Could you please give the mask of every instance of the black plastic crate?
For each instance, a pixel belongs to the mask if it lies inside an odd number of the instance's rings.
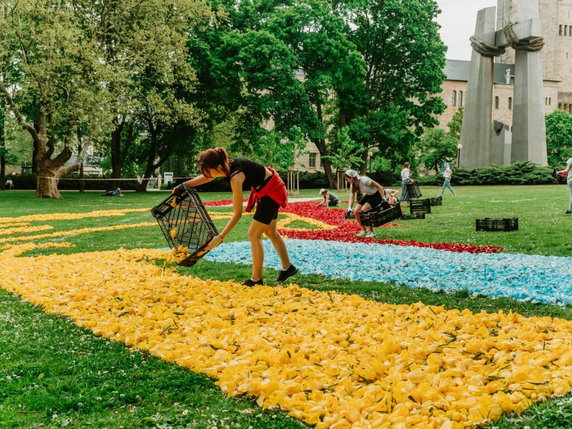
[[[430,199],[413,199],[409,201],[410,213],[412,215],[419,214],[417,213],[430,214],[431,212],[431,208]]]
[[[421,198],[422,194],[417,183],[410,183],[406,185],[409,198],[410,199],[417,198]]]
[[[500,219],[485,218],[481,219],[476,219],[476,231],[511,231],[518,230],[518,218],[508,218]]]
[[[417,213],[413,214],[402,214],[402,215],[401,219],[404,220],[421,219],[425,219],[425,213]]]
[[[382,211],[376,211],[372,210],[364,213],[360,213],[360,217],[362,225],[376,227],[381,226],[394,220],[400,219],[402,214],[400,204],[398,204],[393,207],[391,207]]]
[[[567,183],[568,173],[563,173],[559,174],[557,169],[554,169],[553,172],[553,176],[557,184],[563,184]]]
[[[438,206],[442,205],[442,196],[437,196],[439,197],[429,198],[431,207],[432,206]]]
[[[199,196],[194,188],[186,187],[179,189],[150,211],[156,219],[170,247],[188,249],[188,256],[176,264],[189,267],[193,265],[208,252],[205,247],[218,233]]]

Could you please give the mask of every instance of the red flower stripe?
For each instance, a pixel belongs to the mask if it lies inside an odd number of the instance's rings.
[[[284,211],[298,215],[318,220],[328,224],[337,226],[339,228],[328,230],[298,231],[287,230],[289,231],[280,230],[281,234],[291,238],[334,241],[375,243],[422,247],[458,252],[483,253],[491,253],[500,251],[504,248],[496,246],[477,246],[461,243],[426,243],[413,240],[377,239],[356,237],[354,236],[361,229],[357,222],[344,219],[345,209],[339,209],[316,207],[316,202],[298,202],[296,203],[290,203]],[[400,226],[398,224],[390,223],[382,227]]]

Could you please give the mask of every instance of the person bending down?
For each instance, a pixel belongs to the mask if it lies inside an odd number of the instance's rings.
[[[359,201],[354,211],[354,215],[363,230],[355,236],[359,237],[374,238],[375,234],[373,227],[369,226],[369,227],[363,225],[360,217],[360,213],[367,212],[381,203],[383,198],[386,198],[386,192],[382,186],[367,176],[361,176],[354,170],[349,169],[345,173],[345,179],[347,183],[351,185],[349,204],[349,208],[351,209],[356,195],[358,191],[364,194]]]
[[[340,202],[338,196],[335,194],[326,189],[321,189],[319,193],[324,199],[325,200],[316,205],[318,206],[316,207],[334,207],[338,206],[339,202]]]
[[[225,148],[219,147],[212,149],[208,149],[198,154],[197,163],[201,175],[183,183],[187,186],[194,187],[211,181],[217,177],[225,177],[230,183],[233,196],[233,214],[220,234],[212,239],[206,249],[211,249],[220,244],[241,218],[243,207],[243,184],[251,189],[246,209],[249,213],[255,205],[257,207],[248,231],[248,238],[251,244],[252,264],[252,276],[242,284],[249,286],[260,285],[264,284],[262,276],[264,253],[261,237],[263,233],[270,239],[280,258],[283,268],[278,277],[277,282],[283,282],[299,271],[290,261],[286,245],[277,230],[277,218],[280,207],[285,208],[287,204],[288,195],[286,186],[276,171],[270,167],[266,167],[259,163],[245,158],[230,158]]]

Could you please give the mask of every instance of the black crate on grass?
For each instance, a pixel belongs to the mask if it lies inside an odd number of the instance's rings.
[[[156,219],[170,247],[177,248],[181,246],[189,250],[189,256],[177,264],[189,267],[193,265],[208,252],[204,248],[218,233],[197,192],[194,188],[184,187],[179,189],[150,211]]]
[[[410,183],[406,185],[409,198],[409,199],[416,198],[418,198],[422,196],[422,194],[417,183]]]
[[[511,231],[518,230],[518,218],[508,218],[500,219],[485,218],[481,219],[476,219],[476,231]]]
[[[398,204],[393,207],[391,207],[381,211],[376,211],[372,210],[364,213],[360,213],[360,217],[362,225],[376,227],[381,226],[394,220],[401,218],[402,214],[400,204]]]
[[[412,215],[418,214],[421,213],[426,214],[430,214],[431,212],[431,208],[430,199],[413,199],[409,201],[410,213]]]
[[[421,219],[425,219],[425,213],[417,213],[413,214],[402,214],[402,215],[401,219],[404,220]]]
[[[429,198],[431,207],[432,206],[438,206],[442,205],[442,196],[437,196],[439,197]]]

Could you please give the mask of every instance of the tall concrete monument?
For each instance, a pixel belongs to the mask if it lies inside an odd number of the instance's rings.
[[[509,24],[500,30],[495,30],[495,6],[478,11],[475,34],[471,39],[473,49],[466,102],[461,134],[461,144],[463,148],[461,155],[461,165],[468,168],[474,168],[497,164],[501,165],[519,161],[529,161],[539,165],[547,165],[547,157],[543,97],[542,65],[540,51],[544,44],[541,34],[538,0],[519,1],[517,13],[517,22]],[[503,128],[498,126],[496,131],[492,121],[493,85],[493,58],[502,55],[507,47],[515,48],[514,104],[512,141],[507,141],[507,134],[496,132]]]

